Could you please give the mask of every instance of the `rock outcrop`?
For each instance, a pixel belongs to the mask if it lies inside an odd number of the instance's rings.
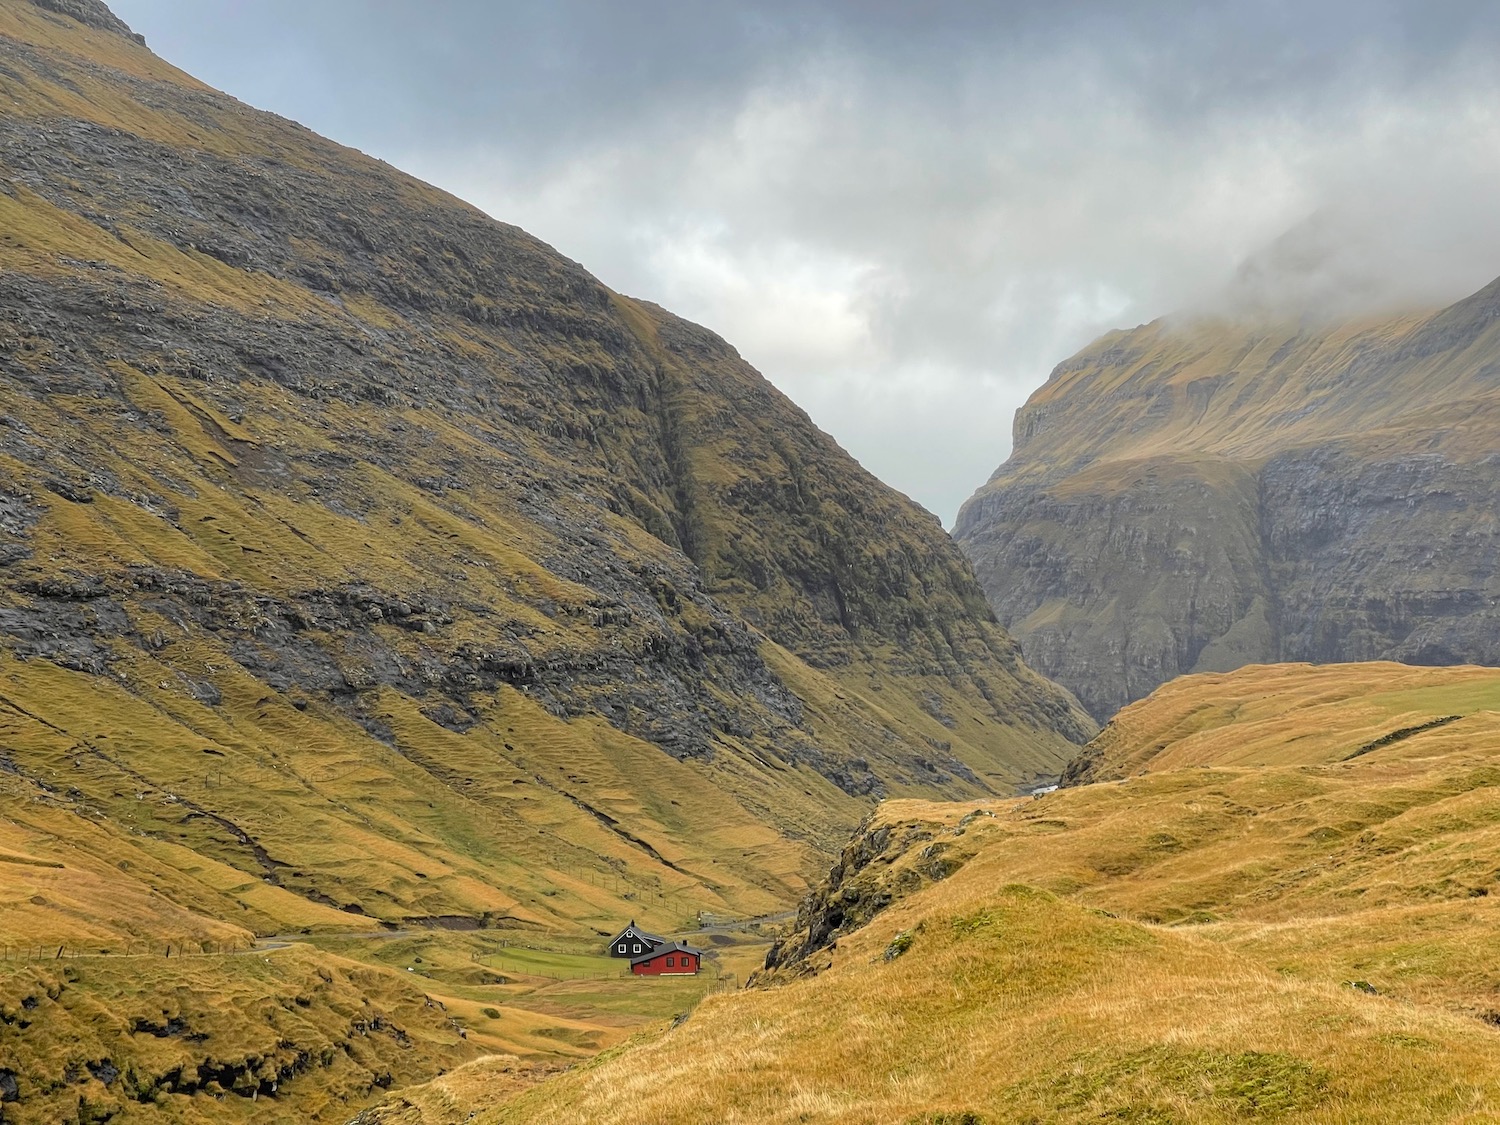
[[[994,813],[987,808],[886,804],[861,823],[828,874],[801,903],[791,931],[778,940],[768,952],[765,964],[747,983],[749,987],[770,987],[823,970],[830,962],[827,952],[835,948],[840,937],[863,927],[891,905],[958,871],[973,856],[973,848],[961,840],[969,824],[982,817],[993,818]]]
[[[1338,324],[1215,321],[1159,322],[1107,335],[1059,368],[1015,417],[1013,455],[961,511],[956,532],[1003,624],[1016,635],[1030,664],[1072,688],[1098,720],[1178,675],[1264,662],[1392,660],[1415,664],[1500,663],[1497,551],[1500,546],[1500,286],[1499,282],[1443,311]]]

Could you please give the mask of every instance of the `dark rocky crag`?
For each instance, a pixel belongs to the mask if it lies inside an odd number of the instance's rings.
[[[769,949],[764,966],[747,982],[752,987],[770,987],[822,971],[829,963],[829,954],[840,937],[864,926],[886,908],[931,883],[941,881],[960,869],[974,855],[974,849],[959,839],[976,819],[994,816],[988,809],[969,811],[949,826],[922,816],[892,818],[890,805],[862,821],[827,875],[802,901],[791,929]]]
[[[1252,662],[1393,660],[1415,664],[1500,663],[1497,501],[1500,497],[1500,282],[1441,312],[1334,324],[1245,321],[1160,322],[1108,335],[1062,365],[1015,417],[1013,455],[963,508],[956,531],[1004,625],[1017,636],[1029,663],[1071,688],[1099,720],[1181,673],[1229,670]]]

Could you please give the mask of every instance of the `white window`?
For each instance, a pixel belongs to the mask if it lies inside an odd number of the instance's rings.
[[[619,953],[623,953],[627,952],[627,947],[626,943],[620,943],[617,948]]]
[[[636,954],[642,952],[642,948],[640,944],[636,944],[633,946],[633,950]]]

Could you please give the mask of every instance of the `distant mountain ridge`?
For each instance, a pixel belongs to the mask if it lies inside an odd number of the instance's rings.
[[[1167,320],[1108,334],[1060,366],[1015,416],[1013,455],[961,510],[956,531],[1000,617],[1034,666],[1075,690],[1098,720],[1181,673],[1227,670],[1253,662],[1391,660],[1428,664],[1500,663],[1497,500],[1500,490],[1500,281],[1441,311],[1331,323],[1219,318]]]

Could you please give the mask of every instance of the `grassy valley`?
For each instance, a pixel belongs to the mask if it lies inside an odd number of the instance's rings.
[[[713,333],[614,291],[533,237],[380,163],[212,90],[155,56],[97,0],[0,0],[0,1125],[551,1122],[938,1124],[1500,1121],[1500,969],[1490,950],[1500,904],[1500,671],[1474,666],[1252,664],[1339,654],[1453,665],[1491,653],[1493,290],[1442,313],[1337,327],[1160,324],[1113,336],[1060,370],[1021,416],[1015,460],[966,511],[967,546],[1029,651],[1082,694],[1106,727],[1027,663],[939,521],[873,478]],[[628,920],[704,947],[702,976],[638,980],[600,944]]]
[[[1025,799],[974,803],[889,802],[860,832],[749,992],[708,998],[680,1028],[660,1030],[480,1115],[483,1121],[1007,1122],[1484,1121],[1500,1116],[1500,970],[1489,950],[1500,892],[1494,670],[1350,665],[1314,669],[1264,668],[1180,680],[1124,712],[1090,749],[1096,771],[1129,775]],[[1462,718],[1390,738],[1452,713]]]

